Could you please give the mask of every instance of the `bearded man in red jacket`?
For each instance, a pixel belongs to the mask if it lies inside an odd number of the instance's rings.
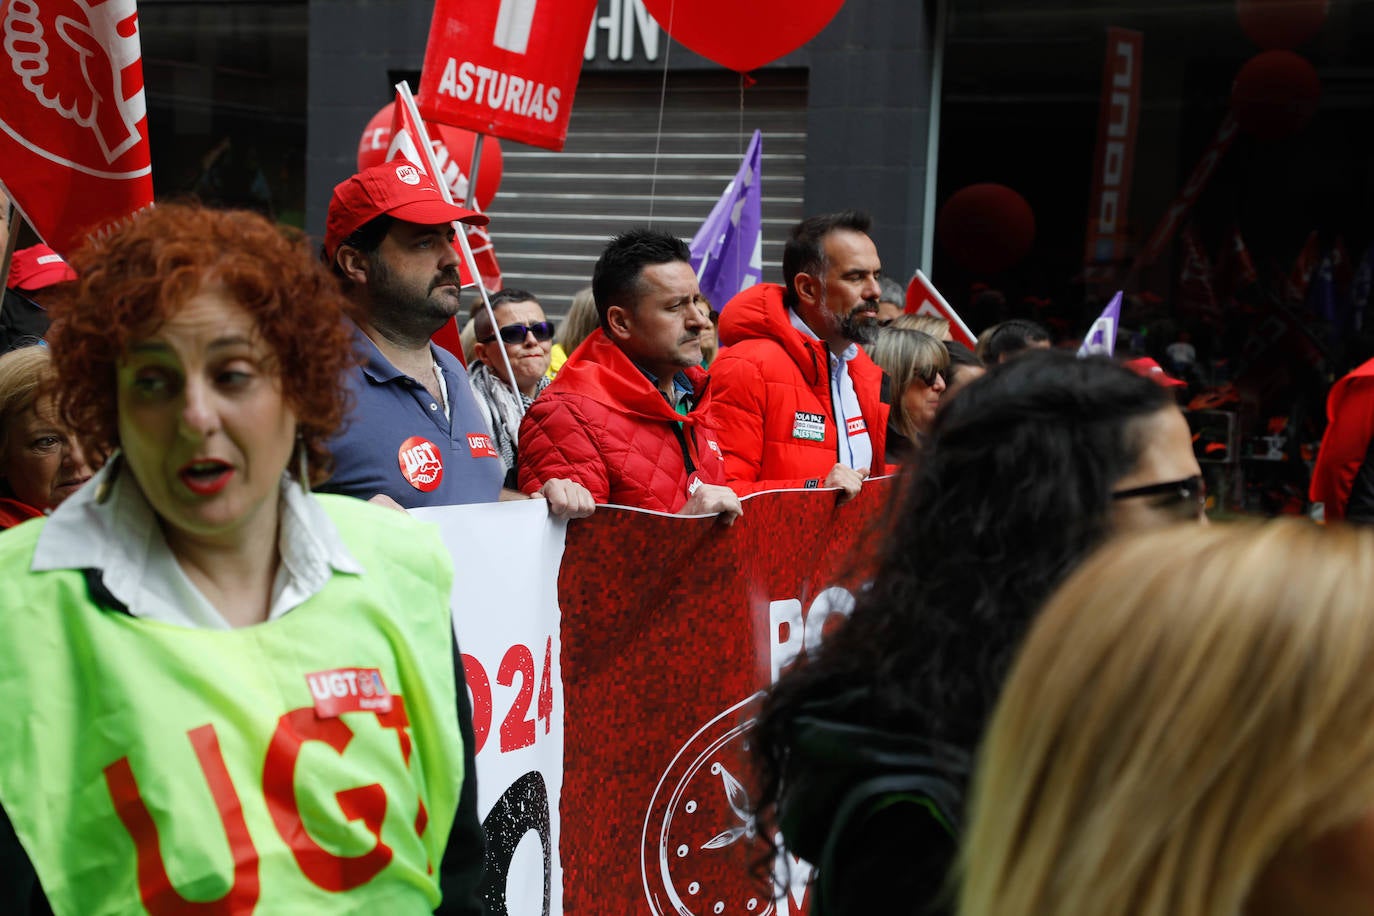
[[[767,489],[837,487],[846,499],[857,495],[866,476],[883,474],[889,408],[883,396],[883,373],[859,347],[876,338],[882,264],[869,234],[870,218],[860,211],[846,211],[805,219],[792,230],[782,258],[784,285],[758,284],[736,295],[722,310],[718,332],[724,350],[711,367],[715,396],[713,419],[721,436],[730,487],[742,495]]]
[[[597,504],[614,504],[687,515],[719,514],[728,525],[743,512],[737,495],[725,485],[725,465],[721,445],[709,421],[710,391],[701,363],[700,332],[710,321],[685,244],[674,235],[638,228],[613,238],[594,266],[592,288],[601,325],[571,355],[549,387],[531,404],[519,430],[518,481],[522,491],[533,494],[548,480],[566,478],[585,486]]]

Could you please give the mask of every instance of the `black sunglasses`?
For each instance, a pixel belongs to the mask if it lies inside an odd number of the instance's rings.
[[[938,369],[932,369],[927,372],[918,372],[916,378],[923,382],[929,388],[934,387],[938,378],[944,374],[944,370]]]
[[[1113,500],[1141,497],[1161,497],[1152,504],[1156,507],[1169,510],[1193,520],[1201,519],[1205,514],[1207,498],[1205,480],[1197,475],[1187,478],[1137,487],[1113,492],[1112,496]]]
[[[548,321],[541,321],[530,325],[520,324],[512,324],[501,327],[498,332],[501,339],[506,344],[515,345],[524,341],[527,334],[533,334],[537,342],[543,342],[551,340],[554,334],[554,324]],[[493,342],[498,334],[493,334],[478,341],[483,344]]]

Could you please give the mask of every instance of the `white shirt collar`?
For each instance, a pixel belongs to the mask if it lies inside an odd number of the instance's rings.
[[[109,464],[52,513],[38,539],[31,570],[93,569],[99,573],[104,587],[135,616],[192,628],[229,629],[229,625],[184,573],[168,547],[155,514],[127,467],[111,481],[109,499],[98,504],[95,497],[110,475]],[[318,501],[304,494],[289,476],[282,475],[282,509],[278,546],[282,560],[273,584],[269,620],[280,617],[322,590],[334,571],[360,575],[364,570],[344,545],[333,522]]]
[[[808,326],[795,310],[788,309],[791,325],[810,339],[819,340],[819,336]],[[830,351],[827,344],[827,350],[832,366],[837,362],[846,363],[854,358],[858,352],[857,344],[850,342],[841,353],[837,355]]]

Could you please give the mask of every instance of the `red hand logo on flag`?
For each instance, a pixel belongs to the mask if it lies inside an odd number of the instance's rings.
[[[3,58],[0,62],[0,180],[30,223],[50,246],[67,256],[86,236],[153,201],[141,59],[134,0],[42,0],[10,0],[3,4]]]

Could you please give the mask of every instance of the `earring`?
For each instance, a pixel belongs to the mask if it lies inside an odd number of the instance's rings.
[[[303,440],[303,435],[298,432],[296,439],[297,463],[297,477],[303,493],[307,495],[311,492],[308,463],[308,451]]]
[[[109,498],[121,469],[122,459],[122,450],[116,446],[106,463],[105,474],[95,494],[94,500],[97,505],[103,505]]]

